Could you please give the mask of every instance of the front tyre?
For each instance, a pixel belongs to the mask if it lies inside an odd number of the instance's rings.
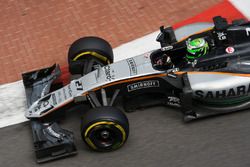
[[[113,62],[113,51],[111,45],[105,40],[101,38],[92,36],[88,37],[84,37],[77,40],[71,45],[68,52],[68,56],[69,70],[72,75],[77,74],[85,75],[94,70],[96,65],[104,66]]]
[[[81,124],[81,134],[84,141],[91,149],[104,152],[107,151],[112,151],[117,149],[124,145],[128,137],[129,133],[129,125],[128,120],[125,114],[115,107],[106,106],[104,107],[95,108],[91,109],[84,114]]]

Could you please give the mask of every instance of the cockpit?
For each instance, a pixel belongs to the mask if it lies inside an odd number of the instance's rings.
[[[193,68],[197,67],[198,63],[201,65],[207,64],[208,61],[213,63],[218,64],[218,61],[225,61],[225,55],[227,58],[230,53],[230,60],[234,58],[236,54],[234,52],[237,48],[240,41],[246,41],[245,38],[249,39],[247,35],[250,35],[250,29],[248,33],[248,31],[244,29],[244,21],[240,20],[236,20],[231,23],[233,24],[228,24],[226,19],[219,16],[214,18],[214,24],[210,24],[209,29],[207,25],[205,26],[196,28],[196,31],[190,29],[182,30],[182,32],[186,32],[187,36],[177,39],[176,36],[178,36],[178,30],[175,30],[171,27],[163,28],[165,27],[160,27],[160,32],[156,40],[160,42],[161,48],[152,52],[151,56],[151,60],[153,68],[157,70],[168,70],[172,68],[187,69]],[[236,35],[237,34],[242,36],[240,40]],[[237,46],[231,47],[236,44]],[[204,29],[201,31],[201,27]]]

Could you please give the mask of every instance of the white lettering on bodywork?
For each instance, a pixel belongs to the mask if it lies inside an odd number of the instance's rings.
[[[250,34],[250,28],[248,28],[250,27],[246,28],[246,35],[249,36]]]
[[[51,135],[57,138],[60,138],[62,136],[58,133],[57,133],[49,126],[47,129]]]
[[[159,87],[160,85],[158,80],[151,80],[147,81],[144,81],[135,83],[128,85],[127,86],[128,92],[129,92],[140,89],[154,87]]]
[[[180,99],[176,97],[169,96],[168,99],[167,105],[168,103],[168,105],[180,107]]]

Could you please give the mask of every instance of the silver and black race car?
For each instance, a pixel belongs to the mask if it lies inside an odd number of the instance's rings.
[[[59,115],[73,107],[84,104],[91,105],[90,109],[84,113],[81,122],[81,134],[84,141],[91,149],[98,151],[111,151],[119,148],[126,142],[129,132],[129,125],[127,117],[121,110],[132,112],[139,108],[157,105],[165,105],[179,108],[184,115],[184,121],[189,121],[204,117],[244,110],[250,108],[250,23],[243,20],[236,20],[229,24],[226,19],[219,16],[213,18],[215,24],[202,26],[195,26],[183,33],[183,29],[175,30],[171,27],[161,27],[157,40],[161,44],[161,48],[141,55],[113,63],[113,53],[110,44],[103,39],[96,37],[86,37],[78,39],[70,46],[68,54],[69,71],[71,75],[71,82],[65,85],[61,85],[56,81],[60,74],[60,69],[58,65],[22,74],[26,92],[28,109],[24,116],[30,119],[38,162],[42,162],[76,154],[76,148],[74,144],[72,132],[60,128],[57,122]],[[208,28],[201,31],[204,27]],[[116,107],[119,103],[120,108]]]

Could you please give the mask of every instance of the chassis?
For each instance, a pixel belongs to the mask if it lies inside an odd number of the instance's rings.
[[[180,108],[184,115],[184,121],[190,121],[199,118],[248,109],[250,105],[249,93],[250,89],[250,56],[250,23],[243,20],[235,20],[229,25],[224,17],[216,16],[212,27],[201,32],[191,34],[182,39],[176,39],[178,33],[170,27],[161,27],[157,40],[161,44],[161,48],[144,54],[114,63],[111,46],[104,40],[96,37],[81,38],[72,44],[69,50],[69,70],[73,78],[69,84],[60,87],[54,82],[61,73],[58,65],[22,74],[29,108],[25,114],[31,121],[34,143],[38,162],[44,162],[74,154],[76,154],[76,148],[74,144],[72,132],[60,128],[56,120],[62,112],[73,106],[84,103],[89,104],[92,108],[83,115],[81,126],[81,133],[84,141],[91,148],[98,151],[111,151],[119,148],[126,142],[129,132],[129,127],[127,118],[120,110],[115,107],[118,97],[122,97],[124,110],[130,112],[142,107],[158,105],[165,105]],[[209,53],[191,62],[185,60],[186,48],[186,39],[204,37],[208,39],[210,47]],[[154,66],[155,59],[165,54],[169,55],[174,65],[171,69],[165,66]]]

